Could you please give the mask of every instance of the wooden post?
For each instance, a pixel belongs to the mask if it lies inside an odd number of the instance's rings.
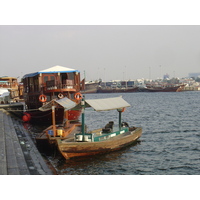
[[[122,111],[118,110],[119,114],[119,132],[121,129],[121,115]]]
[[[53,101],[52,110],[52,120],[53,130],[53,134],[55,138],[56,136],[56,128],[55,115],[55,106]]]
[[[69,127],[69,124],[68,115],[69,114],[67,109],[66,112],[64,109],[65,114],[64,115],[64,127],[67,128]]]
[[[85,129],[85,113],[84,115],[85,109],[85,103],[84,96],[81,101],[82,113],[82,134],[83,138],[82,141],[84,141]]]

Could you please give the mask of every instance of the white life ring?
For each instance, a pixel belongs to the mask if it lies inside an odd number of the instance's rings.
[[[61,93],[59,93],[58,96],[59,99],[63,98],[65,96]]]

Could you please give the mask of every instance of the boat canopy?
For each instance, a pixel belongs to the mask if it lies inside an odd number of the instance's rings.
[[[53,103],[58,104],[64,108],[65,110],[69,110],[75,107],[76,105],[77,104],[66,97],[63,98],[58,100],[53,100],[49,102],[45,105],[39,108],[40,111],[46,111],[51,110],[53,105],[55,104]]]
[[[113,97],[113,98],[95,99],[91,99],[85,100],[85,106],[86,108],[91,107],[96,111],[107,111],[111,110],[122,109],[128,107],[130,107],[130,104],[125,101],[122,97]],[[54,103],[59,105],[63,107],[66,110],[71,110],[69,109],[76,110],[81,108],[81,103],[77,104],[66,97],[63,98],[58,100],[55,100],[57,99],[52,100],[48,103],[39,108],[40,111],[46,111],[51,110]]]
[[[86,107],[91,107],[96,111],[107,111],[111,110],[122,109],[128,107],[130,107],[130,104],[128,103],[120,96],[120,97],[107,98],[101,99],[95,99],[85,100],[86,104]]]
[[[66,73],[79,72],[78,70],[64,67],[60,66],[56,66],[43,70],[33,73],[30,73],[23,76],[23,80],[24,78],[33,77],[40,74],[55,73]]]

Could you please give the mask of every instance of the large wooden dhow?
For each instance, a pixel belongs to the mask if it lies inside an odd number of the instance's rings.
[[[136,142],[140,137],[142,133],[142,128],[138,127],[130,127],[127,122],[122,122],[121,116],[126,107],[131,106],[121,97],[114,97],[116,98],[96,99],[92,99],[88,100],[82,99],[81,103],[73,109],[82,109],[82,119],[81,123],[71,123],[66,119],[62,127],[55,124],[55,119],[53,119],[53,125],[46,129],[37,139],[37,141],[41,141],[44,139],[48,140],[49,143],[57,146],[61,154],[67,159],[76,157],[89,156],[106,153],[118,150],[131,144]],[[92,107],[96,111],[104,111],[117,110],[119,117],[118,124],[115,126],[113,121],[110,121],[105,127],[91,131],[86,131],[85,120],[85,108]],[[66,114],[68,109],[72,109],[73,103],[67,98],[67,104],[57,101],[60,105],[62,104],[65,108]],[[67,117],[67,113],[65,116]]]
[[[185,85],[183,84],[170,84],[165,83],[161,84],[146,84],[146,88],[144,89],[143,90],[143,91],[148,92],[180,92],[184,89]]]
[[[60,66],[55,66],[50,68],[33,73],[28,74],[24,75],[23,79],[24,89],[24,97],[27,108],[27,110],[23,118],[24,121],[29,121],[37,123],[51,123],[52,116],[51,113],[51,109],[44,112],[42,112],[38,109],[42,106],[46,104],[54,99],[61,99],[65,97],[70,99],[77,104],[81,101],[81,92],[80,71],[73,69]],[[60,124],[63,120],[64,111],[63,107],[56,107],[55,112],[56,118],[56,122]],[[78,120],[81,113],[77,110],[69,111],[69,118],[72,120]]]

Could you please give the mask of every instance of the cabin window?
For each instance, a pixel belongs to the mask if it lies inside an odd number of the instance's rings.
[[[67,73],[69,81],[70,80],[74,80],[74,73]]]
[[[44,76],[44,82],[48,81],[48,76]]]
[[[66,73],[62,73],[64,74],[61,74],[61,80],[62,84],[66,84],[66,79],[67,81],[68,77]]]
[[[55,76],[50,76],[50,80],[55,80]]]

